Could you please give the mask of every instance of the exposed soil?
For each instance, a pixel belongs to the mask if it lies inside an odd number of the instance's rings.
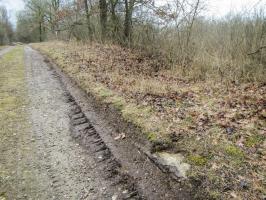
[[[110,199],[114,200],[119,199],[190,199],[186,192],[182,191],[177,182],[161,171],[148,157],[140,146],[135,143],[138,138],[133,138],[128,135],[123,136],[123,130],[127,134],[131,127],[125,127],[117,124],[116,116],[112,117],[112,113],[104,114],[104,109],[94,109],[98,106],[77,86],[54,65],[36,51],[28,47],[16,49],[17,53],[9,57],[10,61],[5,66],[18,73],[18,78],[11,80],[16,74],[8,72],[3,75],[9,88],[2,87],[0,91],[0,99],[6,98],[6,91],[11,97],[15,91],[18,103],[12,107],[8,107],[3,103],[2,111],[13,109],[11,114],[3,114],[2,124],[0,171],[0,199]],[[13,49],[4,49],[3,55]],[[16,61],[17,55],[21,56],[19,61]],[[22,63],[25,56],[25,66]]]
[[[194,180],[189,177],[190,184],[188,188],[187,182],[179,178],[186,173],[172,166],[173,161],[180,161],[185,170],[188,166],[183,163],[183,157],[169,151],[161,152],[151,151],[154,147],[134,124],[128,123],[119,112],[120,105],[103,103],[85,89],[68,74],[64,73],[61,67],[57,67],[50,58],[43,56],[29,47],[9,47],[0,52],[0,101],[0,195],[0,199],[111,199],[153,199],[208,199],[215,196],[219,199],[216,192],[211,196],[204,194],[203,190],[205,178],[196,176]],[[243,191],[249,189],[249,183],[242,178],[241,185]],[[242,157],[242,152],[236,152],[234,148],[230,148],[228,153]],[[205,165],[206,161],[199,157],[192,157],[200,165]],[[165,143],[159,143],[157,147],[164,148]],[[107,95],[103,89],[101,96]],[[230,196],[238,196],[231,191]],[[161,161],[162,156],[166,159]]]
[[[26,65],[25,72],[26,77],[18,84],[25,84],[23,98],[29,98],[29,102],[15,108],[18,113],[20,120],[19,122],[11,122],[15,127],[11,127],[14,134],[4,138],[6,143],[1,149],[1,180],[0,195],[1,199],[112,199],[141,199],[139,192],[135,190],[133,182],[125,175],[120,173],[116,170],[119,166],[118,162],[114,159],[93,128],[88,122],[86,118],[82,118],[88,123],[78,126],[78,124],[83,122],[78,119],[78,116],[83,115],[80,109],[77,113],[72,109],[75,105],[68,93],[60,82],[57,76],[43,60],[39,54],[29,48],[25,48]],[[89,131],[93,130],[94,140],[89,142],[96,147],[92,149],[85,149],[72,137],[73,133],[72,127],[82,130],[82,126]],[[100,155],[102,150],[108,154],[108,158]],[[27,128],[19,130],[21,124]],[[3,175],[10,172],[10,175]]]
[[[49,170],[47,174],[51,181],[52,189],[51,193],[57,199],[63,199],[67,198],[72,199],[115,199],[122,194],[128,195],[131,189],[123,181],[121,176],[119,180],[109,179],[111,171],[105,171],[106,163],[98,161],[99,156],[93,151],[87,151],[71,139],[71,127],[68,115],[71,111],[71,107],[69,103],[69,95],[60,83],[56,75],[43,61],[43,58],[37,53],[26,47],[26,57],[28,69],[27,78],[29,82],[29,90],[32,104],[31,111],[31,115],[33,124],[33,128],[37,141],[41,141],[39,154],[39,157],[44,158],[42,166]],[[115,165],[111,161],[110,164]]]
[[[266,86],[264,82],[229,82],[225,80],[209,79],[203,81],[197,80],[190,80],[188,76],[176,69],[164,69],[157,71],[152,70],[155,66],[154,59],[150,58],[116,45],[92,43],[60,42],[55,41],[31,45],[53,60],[60,68],[66,74],[79,85],[82,89],[95,98],[95,106],[109,119],[119,119],[113,113],[119,113],[125,121],[129,122],[140,129],[139,133],[150,143],[152,152],[172,153],[171,157],[181,154],[184,158],[183,162],[191,165],[190,169],[185,174],[191,184],[197,186],[195,190],[206,198],[206,192],[212,199],[230,199],[234,198],[245,199],[264,199],[266,194],[265,187],[265,166],[266,144],[265,113]],[[111,106],[119,112],[107,112]],[[140,141],[136,141],[141,147],[146,146]],[[121,122],[115,124],[121,131]],[[124,131],[126,139],[132,136]],[[123,134],[113,134],[113,138]]]
[[[74,137],[80,140],[84,147],[94,150],[99,149],[103,150],[104,155],[99,158],[109,158],[114,156],[121,166],[118,170],[121,173],[131,177],[134,181],[139,192],[147,199],[191,199],[190,193],[182,188],[179,181],[172,179],[178,177],[174,176],[168,172],[175,169],[168,169],[169,166],[162,166],[162,163],[155,159],[149,152],[149,144],[146,139],[142,137],[137,128],[124,121],[115,108],[108,108],[99,102],[93,96],[88,94],[77,85],[76,82],[69,77],[64,73],[47,57],[44,60],[51,63],[50,64],[59,76],[63,84],[69,92],[69,101],[72,107],[72,121]],[[91,144],[91,142],[99,145],[98,147]],[[82,108],[83,114],[79,113]],[[89,136],[94,136],[94,138],[87,137]],[[96,135],[94,131],[99,132]],[[112,151],[111,155],[108,154]],[[73,103],[74,101],[78,103]],[[108,149],[106,154],[106,149]]]

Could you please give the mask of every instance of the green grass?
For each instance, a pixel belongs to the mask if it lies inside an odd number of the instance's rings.
[[[1,156],[0,175],[0,198],[5,199],[12,199],[12,197],[17,192],[12,189],[18,186],[14,182],[12,172],[17,169],[17,164],[16,155],[13,154],[12,151],[16,150],[18,143],[18,137],[26,131],[28,126],[26,113],[22,108],[26,106],[25,77],[24,62],[24,58],[23,47],[17,47],[3,56],[0,60],[0,127],[0,151],[2,152]]]
[[[27,108],[28,104],[27,86],[25,78],[24,53],[23,46],[20,46],[3,55],[0,59],[0,125],[0,150],[1,154],[0,159],[0,199],[16,199],[18,194],[22,191],[29,194],[36,186],[38,184],[34,172],[30,170],[28,164],[25,160],[32,155],[32,151],[34,151],[30,145],[26,142],[29,141],[30,124],[28,118]]]

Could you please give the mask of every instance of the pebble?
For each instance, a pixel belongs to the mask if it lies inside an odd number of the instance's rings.
[[[249,187],[249,185],[246,180],[241,180],[240,183],[240,187],[243,189],[248,189]]]
[[[234,131],[234,129],[230,127],[227,127],[226,130],[227,134],[232,135]]]
[[[128,190],[125,190],[121,193],[126,194],[128,193]]]
[[[112,198],[112,200],[117,200],[118,199],[118,195],[113,195]]]

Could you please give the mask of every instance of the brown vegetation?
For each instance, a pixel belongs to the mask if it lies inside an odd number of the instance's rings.
[[[265,89],[265,84],[259,83],[249,83],[238,85],[230,83],[217,82],[213,80],[192,82],[173,70],[166,70],[154,71],[154,65],[158,63],[140,53],[114,45],[102,45],[95,43],[86,44],[74,43],[53,42],[32,45],[49,56],[86,91],[95,95],[100,101],[112,104],[120,109],[124,118],[142,128],[144,134],[155,146],[154,151],[162,150],[157,144],[165,143],[164,150],[184,153],[187,161],[193,166],[188,176],[191,184],[208,192],[212,198],[221,199],[241,198],[254,199],[261,199],[265,193],[265,156],[266,151],[265,136]],[[54,44],[58,48],[53,48]]]
[[[17,26],[17,36],[20,41],[29,42],[55,40],[51,42],[32,45],[49,56],[85,90],[103,102],[115,106],[126,120],[141,128],[142,132],[153,145],[153,151],[181,152],[192,166],[188,181],[201,191],[207,191],[212,199],[265,199],[265,156],[266,152],[265,135],[265,114],[266,40],[265,6],[259,2],[249,9],[236,14],[231,13],[220,19],[204,18],[205,0],[176,0],[160,5],[152,0],[84,0],[67,1],[55,0],[27,0],[25,10],[20,13]],[[66,42],[57,42],[62,39]]]
[[[72,1],[48,0],[44,1],[36,0],[28,0],[26,4],[26,10],[21,13],[18,22],[17,37],[23,41],[42,41],[46,39],[55,39],[85,41],[93,41],[117,44],[135,49],[142,50],[142,54],[155,58],[165,65],[153,65],[153,70],[170,69],[176,70],[184,77],[194,81],[213,79],[217,81],[239,84],[243,82],[265,82],[266,53],[265,42],[266,27],[264,5],[255,7],[237,14],[229,14],[225,17],[220,19],[211,19],[204,16],[205,0],[175,0],[170,3],[159,6],[151,0],[140,1],[136,0],[85,0]]]

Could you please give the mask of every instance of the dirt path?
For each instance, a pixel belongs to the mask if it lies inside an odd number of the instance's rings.
[[[0,51],[0,58],[2,56],[11,50],[13,47],[7,47],[1,50]]]
[[[51,199],[95,200],[108,199],[112,200],[133,199],[142,199],[153,200],[191,199],[187,192],[179,187],[179,183],[174,180],[149,158],[130,135],[121,141],[114,139],[121,128],[112,118],[116,116],[111,115],[96,109],[97,105],[73,82],[56,66],[48,59],[29,47],[19,46],[4,52],[0,58],[0,173],[0,200],[13,199],[38,199],[42,200]]]
[[[12,107],[12,116],[4,113],[11,108],[4,103],[0,102],[3,108],[0,120],[1,122],[1,143],[0,150],[1,154],[0,163],[0,199],[97,199],[139,199],[137,193],[128,182],[124,181],[122,176],[114,175],[109,174],[115,172],[106,167],[115,163],[107,159],[108,165],[103,161],[96,161],[99,155],[94,152],[84,149],[76,142],[71,138],[70,120],[68,116],[71,110],[68,94],[54,73],[44,61],[42,56],[28,47],[24,49],[25,55],[25,66],[14,61],[19,54],[22,58],[20,51],[10,59],[6,66],[15,66],[13,71],[20,70],[19,79],[15,79],[12,83],[10,82],[15,73],[6,73],[0,72],[0,76],[5,77],[6,83],[1,87],[0,94],[0,99],[5,100],[7,94],[11,96],[16,92],[22,103]],[[10,85],[10,88],[4,88],[4,85]],[[135,195],[130,195],[131,189]]]
[[[31,101],[30,115],[33,126],[34,137],[36,138],[36,145],[38,149],[37,153],[41,163],[42,170],[48,178],[50,183],[49,188],[55,199],[85,199],[86,196],[89,199],[103,199],[107,196],[111,196],[116,192],[112,190],[106,192],[108,183],[99,176],[99,173],[94,169],[95,165],[95,161],[76,143],[71,139],[70,135],[69,119],[68,115],[69,111],[69,105],[66,101],[66,94],[59,81],[55,78],[53,73],[38,54],[30,49],[26,47],[26,63],[28,87],[29,94]]]

